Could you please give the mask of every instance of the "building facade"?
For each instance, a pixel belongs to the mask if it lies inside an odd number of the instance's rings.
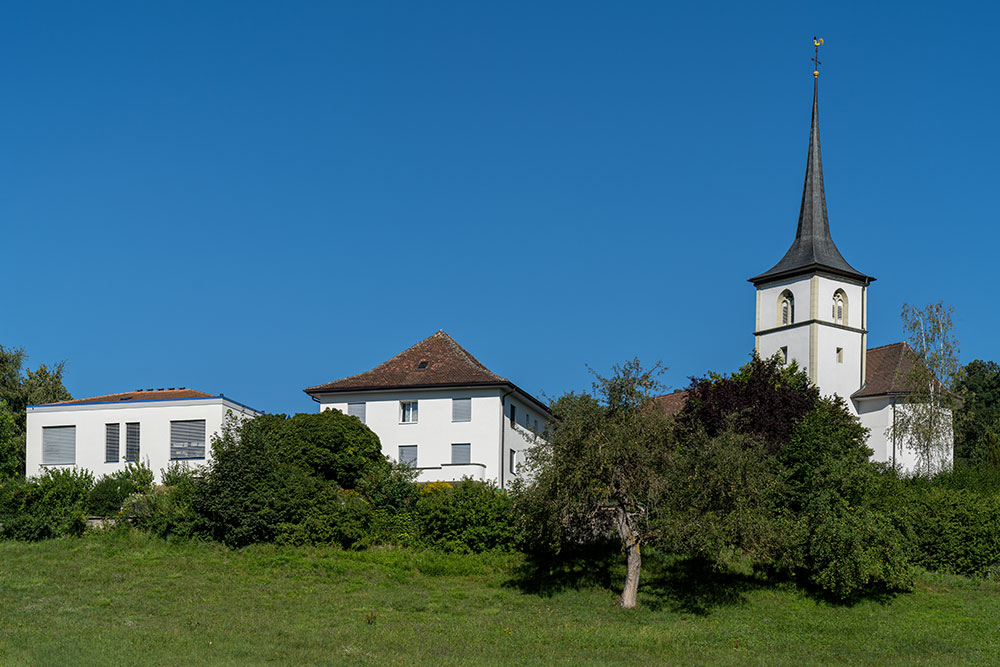
[[[186,388],[128,392],[27,407],[26,476],[36,476],[47,468],[73,467],[90,470],[97,477],[124,469],[131,462],[141,462],[149,466],[158,482],[161,478],[161,471],[173,463],[182,462],[199,467],[211,460],[211,437],[220,431],[228,414],[238,418],[258,416],[259,412],[222,395],[214,395]]]
[[[383,453],[391,459],[411,465],[419,471],[418,482],[455,481],[465,478],[494,482],[503,488],[521,474],[527,451],[544,433],[550,416],[545,405],[506,379],[494,374],[442,330],[367,372],[303,390],[319,404],[321,410],[336,409],[359,419],[380,437]]]
[[[937,447],[932,460],[893,431],[900,410],[906,410],[906,371],[919,360],[908,344],[900,343],[869,350],[867,346],[868,287],[876,279],[857,270],[844,259],[831,237],[825,197],[818,122],[818,72],[814,82],[814,94],[805,180],[795,237],[790,248],[773,268],[750,279],[756,289],[755,350],[763,358],[779,355],[787,362],[795,361],[825,396],[841,396],[849,408],[870,431],[869,444],[874,460],[887,462],[907,472],[937,470],[951,466],[953,441],[950,435]]]

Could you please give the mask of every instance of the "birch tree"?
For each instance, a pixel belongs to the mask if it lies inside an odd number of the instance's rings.
[[[960,404],[956,388],[960,376],[959,345],[953,333],[952,308],[940,302],[922,307],[904,304],[901,313],[903,327],[916,358],[904,365],[902,381],[905,391],[902,408],[897,414],[888,434],[893,440],[914,451],[917,459],[917,470],[923,474],[931,475],[950,465],[953,446],[953,414]]]

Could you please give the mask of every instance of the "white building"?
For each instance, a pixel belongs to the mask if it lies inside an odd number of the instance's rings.
[[[917,356],[905,342],[868,350],[867,345],[867,290],[874,278],[856,270],[843,259],[830,234],[824,190],[818,123],[818,83],[815,83],[810,137],[803,194],[795,239],[781,261],[768,271],[750,279],[756,288],[755,350],[765,359],[779,353],[788,361],[795,360],[824,395],[842,397],[864,426],[870,429],[869,446],[874,451],[873,460],[892,463],[906,471],[926,470],[926,462],[919,462],[916,450],[890,432],[898,410],[905,409],[905,374]],[[950,436],[931,467],[939,469],[951,465],[952,445]]]
[[[26,474],[33,477],[49,467],[74,467],[88,469],[98,477],[122,469],[130,462],[143,462],[150,467],[159,482],[161,470],[178,461],[200,466],[211,459],[211,436],[219,432],[228,413],[246,417],[258,416],[259,412],[222,395],[213,395],[186,388],[128,392],[27,407]]]
[[[503,488],[517,475],[527,450],[545,429],[550,415],[545,405],[506,379],[494,374],[443,331],[439,331],[367,372],[303,390],[320,404],[320,410],[335,409],[357,417],[377,434],[381,441],[383,453],[392,459],[411,464],[420,471],[418,481],[456,481],[466,477],[483,481],[492,480]]]

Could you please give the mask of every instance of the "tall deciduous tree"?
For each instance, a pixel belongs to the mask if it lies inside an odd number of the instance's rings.
[[[976,465],[986,465],[994,467],[990,461],[996,459],[996,449],[997,435],[1000,431],[1000,365],[992,361],[975,360],[964,366],[959,383],[963,404],[955,418],[955,458]]]
[[[904,304],[901,313],[902,324],[910,345],[919,358],[905,371],[904,384],[907,391],[902,410],[898,411],[890,431],[892,438],[915,452],[920,472],[930,475],[950,464],[953,445],[953,414],[960,404],[956,390],[960,376],[959,345],[953,333],[952,308],[940,302],[922,307]]]
[[[657,379],[662,370],[659,365],[647,369],[635,359],[614,367],[612,376],[604,377],[595,373],[594,395],[567,394],[552,403],[552,411],[556,419],[547,442],[537,445],[528,461],[535,481],[526,493],[526,499],[534,508],[539,521],[533,524],[536,539],[547,540],[550,548],[558,552],[564,545],[584,543],[615,535],[627,559],[627,572],[620,603],[625,608],[636,607],[641,565],[641,547],[661,536],[659,514],[665,507],[664,499],[668,491],[665,471],[670,467],[673,450],[669,424],[661,411],[653,409],[650,402],[661,386]]]

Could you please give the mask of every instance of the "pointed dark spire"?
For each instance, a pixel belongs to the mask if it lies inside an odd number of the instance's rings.
[[[830,234],[824,190],[818,118],[818,76],[814,76],[814,92],[809,146],[803,191],[795,239],[781,261],[768,271],[749,280],[755,284],[802,274],[822,269],[836,274],[868,283],[875,279],[856,270],[846,262],[835,245]]]

